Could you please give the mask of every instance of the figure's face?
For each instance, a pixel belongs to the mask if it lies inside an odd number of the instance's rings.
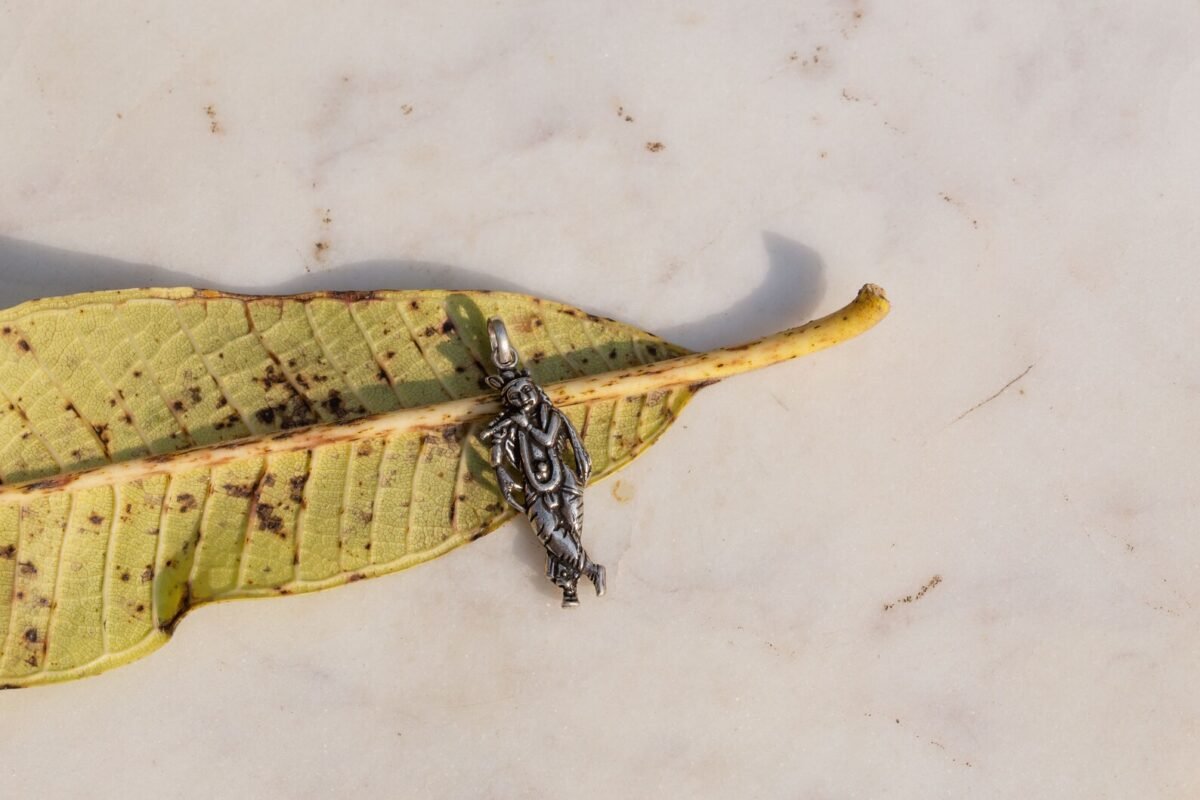
[[[527,412],[531,412],[536,408],[538,400],[537,394],[531,383],[526,380],[518,380],[505,393],[506,400],[510,405],[518,407]]]

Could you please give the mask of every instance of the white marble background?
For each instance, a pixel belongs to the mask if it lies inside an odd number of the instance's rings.
[[[518,524],[416,570],[310,596],[206,608],[187,619],[169,646],[132,666],[72,684],[0,694],[0,795],[15,797],[335,797],[1191,798],[1200,793],[1200,352],[1195,311],[1200,230],[1200,6],[1193,2],[601,2],[0,3],[0,302],[115,285],[190,284],[259,291],[426,286],[518,288],[621,318],[695,348],[737,342],[836,308],[867,280],[887,287],[895,309],[883,326],[846,347],[706,389],[667,436],[633,467],[589,493],[589,548],[610,566],[610,596],[565,614],[541,579],[537,548]]]

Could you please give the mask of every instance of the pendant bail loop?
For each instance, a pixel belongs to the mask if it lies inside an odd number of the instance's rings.
[[[503,321],[496,317],[488,319],[487,325],[492,354],[492,360],[499,369],[510,369],[516,366],[518,359],[518,353],[509,338]]]

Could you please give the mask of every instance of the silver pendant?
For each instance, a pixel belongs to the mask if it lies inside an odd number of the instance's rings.
[[[487,323],[493,361],[499,374],[485,378],[489,386],[499,391],[503,407],[499,415],[486,425],[478,436],[490,448],[490,462],[495,470],[500,490],[508,505],[525,514],[547,554],[546,576],[562,590],[562,607],[578,606],[577,583],[582,576],[591,580],[598,596],[605,593],[605,568],[591,560],[582,545],[583,491],[591,472],[591,461],[576,429],[523,367],[518,366],[519,355],[509,339],[503,321],[492,317]],[[567,445],[573,453],[573,467],[563,457]]]

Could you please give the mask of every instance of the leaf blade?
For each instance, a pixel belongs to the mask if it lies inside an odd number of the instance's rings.
[[[39,397],[13,410],[65,441],[76,441],[86,424],[102,445],[117,444],[100,467],[92,450],[21,467],[42,480],[0,487],[0,618],[7,617],[0,683],[21,687],[93,674],[138,657],[163,644],[187,610],[212,601],[310,591],[414,566],[486,533],[510,518],[476,433],[481,420],[497,408],[481,391],[486,345],[483,320],[503,316],[535,377],[579,427],[599,479],[626,465],[667,429],[699,387],[727,375],[820,349],[870,326],[888,310],[881,292],[863,290],[850,311],[740,347],[696,355],[628,326],[535,298],[500,293],[386,292],[253,298],[185,290],[147,290],[40,301],[0,314],[11,354],[41,354],[57,325],[57,352],[65,353],[63,326],[73,324],[75,352],[47,364],[24,362],[27,376],[44,370],[43,394],[54,395],[55,370],[81,370],[84,363],[108,364],[82,414]],[[134,440],[110,428],[135,408],[146,417]],[[107,360],[102,350],[118,340],[139,341],[130,356]],[[46,565],[33,574],[23,571],[20,550]]]

